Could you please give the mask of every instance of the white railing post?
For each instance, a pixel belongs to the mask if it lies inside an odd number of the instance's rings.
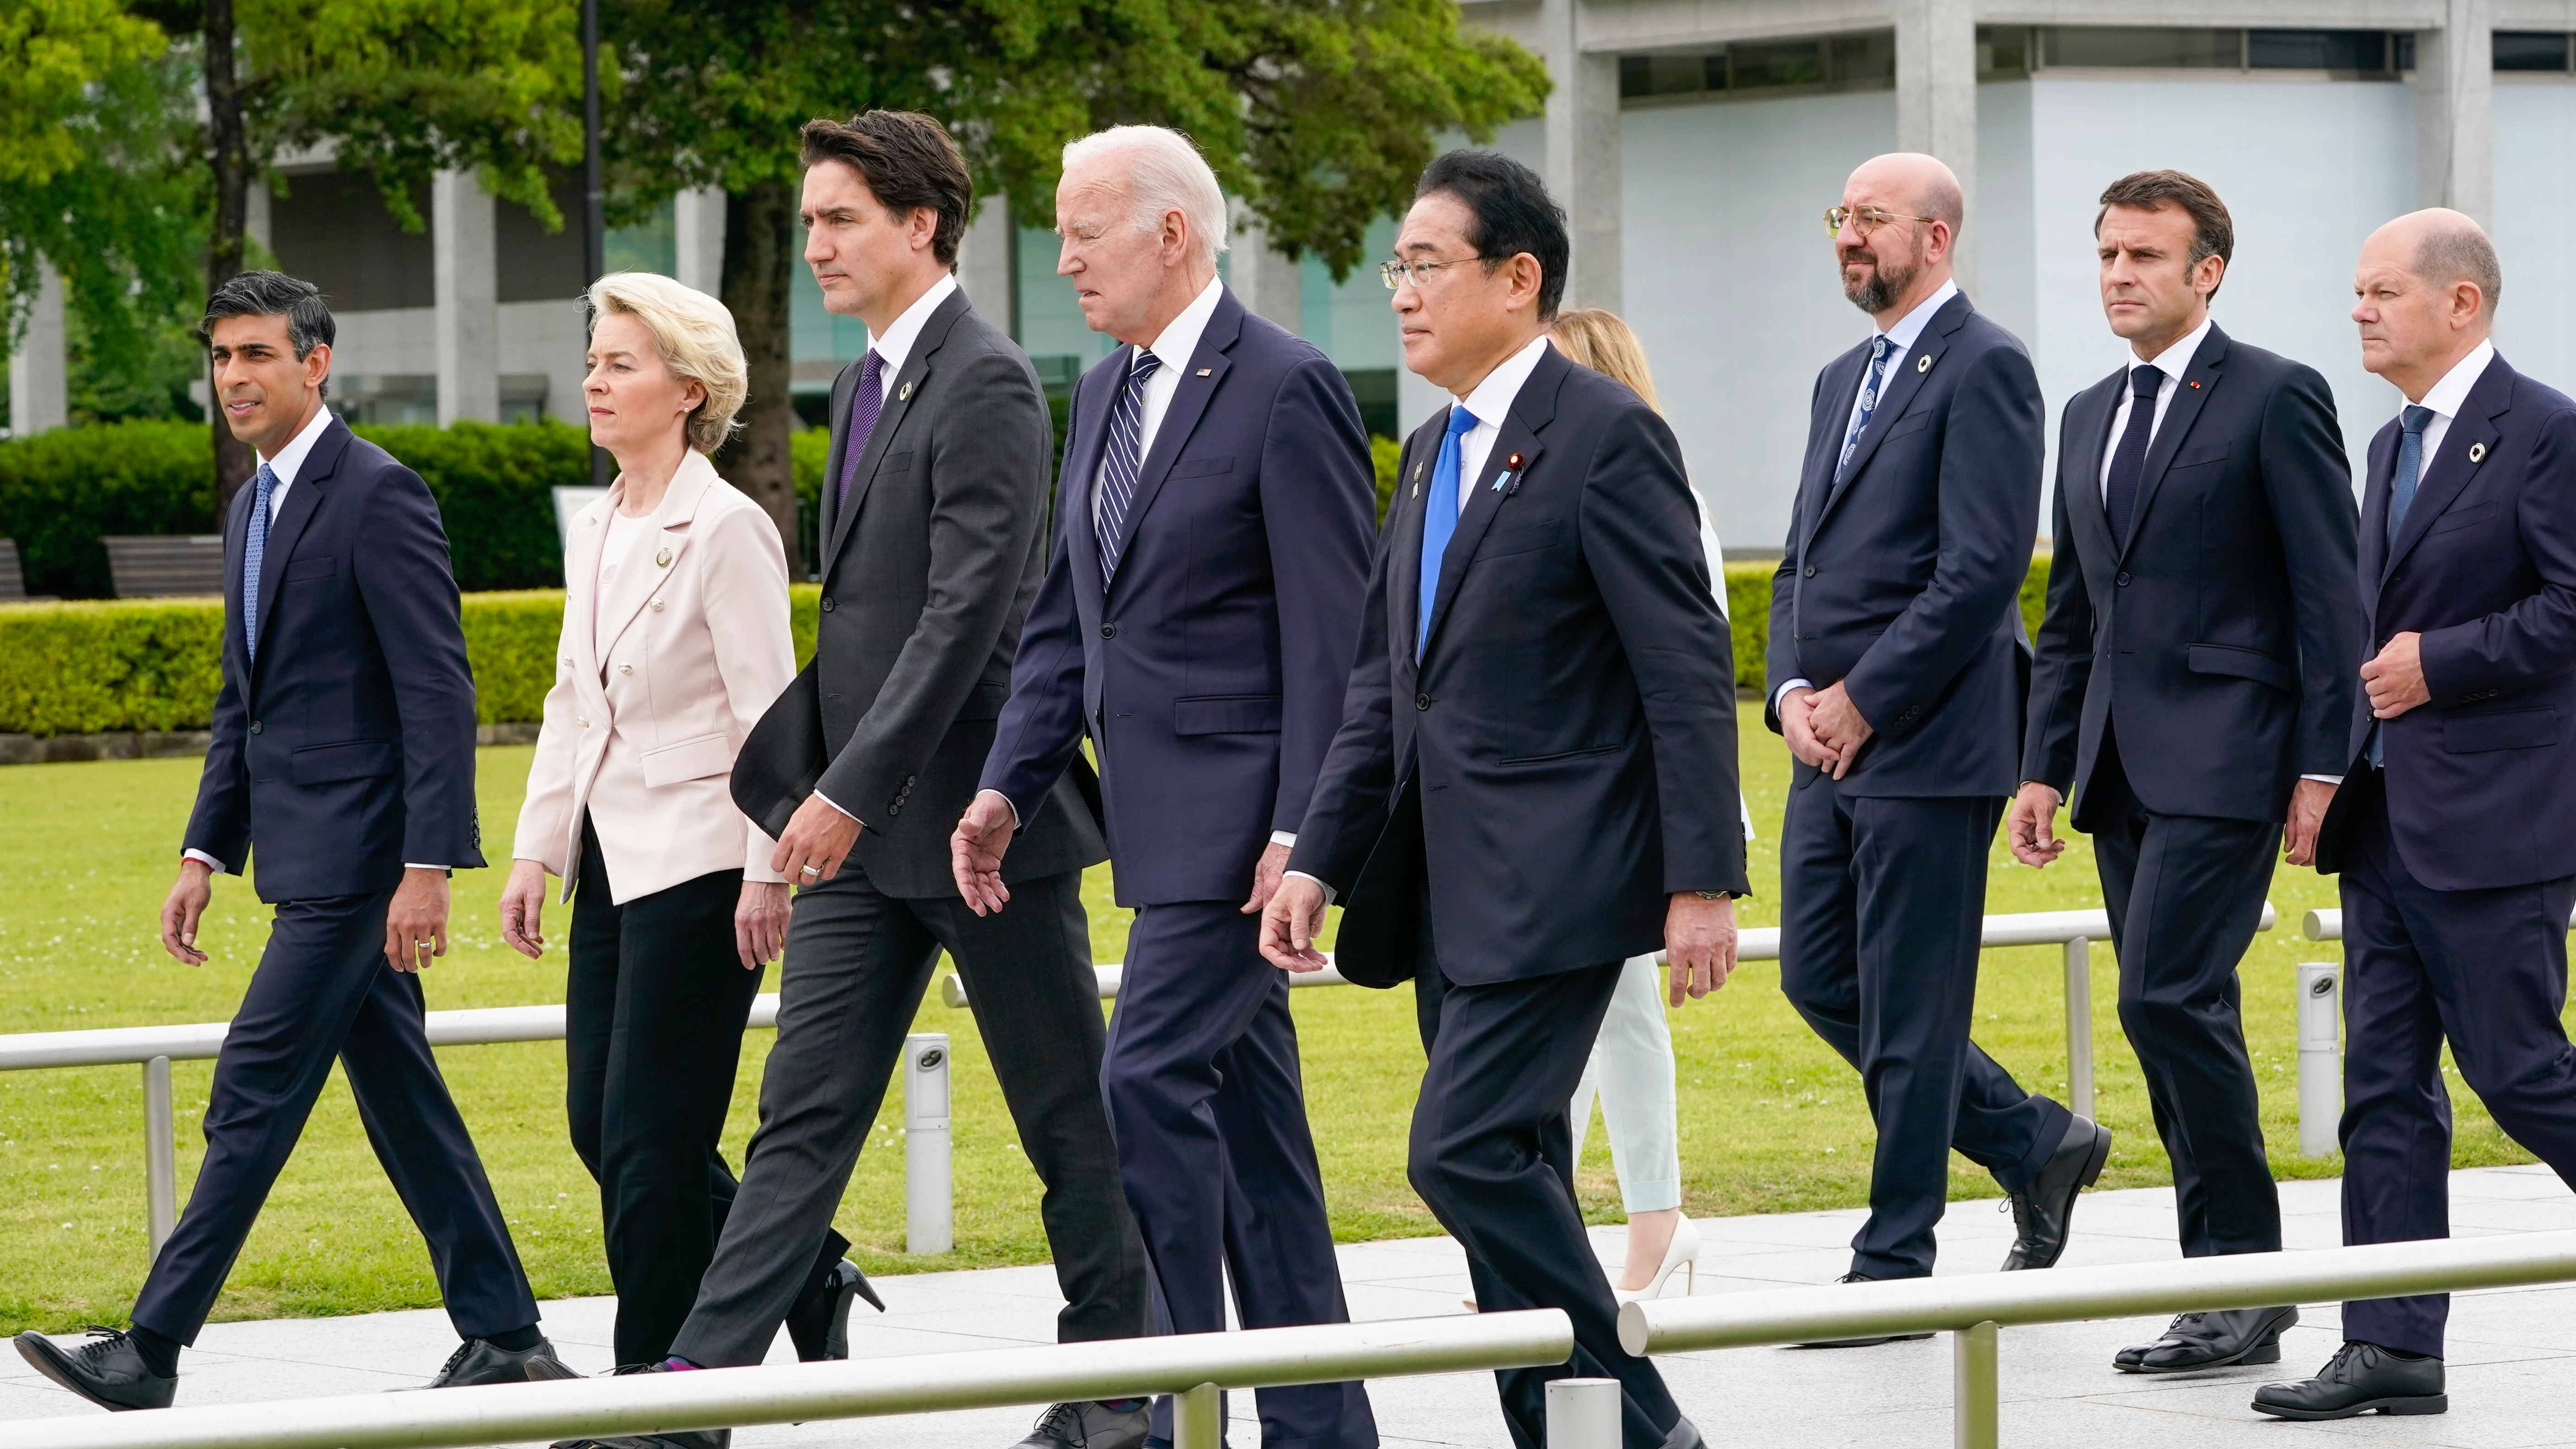
[[[1953,1332],[1954,1366],[1954,1449],[1999,1449],[1998,1325],[1990,1320]]]
[[[2068,1109],[2091,1120],[2096,1115],[2089,965],[2089,939],[2078,935],[2064,944],[2065,1001],[2068,1047]]]
[[[143,1075],[147,1193],[147,1220],[150,1258],[154,1260],[175,1228],[177,1213],[176,1201],[175,1136],[170,1057],[156,1056],[143,1063]]]
[[[943,1033],[921,1033],[906,1037],[904,1084],[907,1252],[932,1256],[950,1251],[953,1245],[950,1109],[950,1067],[949,1036]]]
[[[2299,1149],[2303,1156],[2322,1158],[2338,1150],[2341,1094],[2339,967],[2331,962],[2308,962],[2297,966]]]
[[[1545,1449],[1622,1449],[1622,1388],[1618,1379],[1571,1377],[1548,1381],[1545,1392]]]
[[[1224,1424],[1222,1391],[1216,1383],[1206,1382],[1175,1396],[1173,1402],[1174,1449],[1222,1449]]]

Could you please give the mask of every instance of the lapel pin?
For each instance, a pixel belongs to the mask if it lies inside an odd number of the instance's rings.
[[[671,551],[666,547],[657,552],[655,561],[658,566],[666,567],[670,564],[672,556]]]
[[[2195,390],[2199,389],[2201,385],[2200,381],[2196,380],[2189,380],[2187,386]]]
[[[2473,464],[2481,462],[2486,453],[2486,445],[2482,442],[2472,444],[2468,452],[2469,461]]]
[[[1932,365],[1933,358],[1928,354],[1919,357],[1916,366],[1917,374],[1927,373]]]
[[[1197,369],[1195,376],[1203,378],[1212,376],[1212,368],[1204,367]]]
[[[914,384],[908,380],[899,387],[897,395],[898,402],[908,401],[914,389]]]

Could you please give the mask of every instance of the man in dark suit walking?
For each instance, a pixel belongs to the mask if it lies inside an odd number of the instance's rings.
[[[1667,949],[1673,1002],[1721,986],[1735,959],[1734,899],[1747,891],[1738,791],[1732,654],[1677,444],[1665,423],[1628,388],[1570,362],[1547,342],[1570,255],[1564,215],[1529,168],[1495,154],[1453,151],[1427,168],[1387,266],[1408,367],[1458,399],[1407,441],[1395,499],[1371,571],[1348,700],[1283,884],[1264,918],[1263,954],[1291,971],[1323,964],[1312,943],[1330,893],[1346,905],[1337,962],[1353,979],[1385,987],[1410,978],[1428,1061],[1412,1126],[1408,1175],[1423,1199],[1466,1250],[1477,1303],[1486,1310],[1560,1308],[1573,1318],[1576,1351],[1566,1364],[1497,1373],[1503,1412],[1519,1449],[1545,1442],[1545,1384],[1568,1375],[1613,1376],[1623,1384],[1623,1441],[1631,1449],[1692,1449],[1703,1442],[1650,1363],[1620,1347],[1615,1303],[1575,1202],[1569,1106],[1627,957]]]
[[[2312,864],[2316,831],[2341,775],[2358,659],[2359,606],[2353,580],[2355,509],[2331,392],[2315,370],[2230,338],[2208,315],[2232,253],[2232,219],[2213,190],[2179,171],[2124,176],[2102,194],[2096,227],[2103,304],[2131,364],[2070,400],[2062,420],[2047,614],[2039,635],[2018,793],[2006,829],[2016,859],[2043,868],[2063,852],[2052,818],[2071,796],[2073,825],[2091,835],[2120,964],[2119,1014],[2145,1074],[2154,1119],[2172,1162],[2182,1249],[2187,1257],[2280,1250],[2280,1211],[2262,1139],[2257,1086],[2239,1018],[2237,966],[2255,934],[2283,833],[2292,865]],[[2120,1351],[2117,1368],[2149,1374],[2278,1361],[2280,1332],[2298,1321],[2295,1306],[2181,1314],[2160,1340]]]
[[[957,900],[948,867],[948,828],[971,794],[1008,688],[1021,622],[1040,576],[1051,427],[1033,367],[1013,342],[971,307],[950,274],[974,194],[966,164],[943,126],[919,113],[871,111],[844,124],[818,119],[803,128],[805,254],[830,309],[868,323],[870,348],[837,379],[820,535],[822,611],[815,658],[747,740],[734,776],[735,799],[779,841],[773,867],[798,884],[781,984],[778,1030],[738,1196],[690,1317],[673,1342],[674,1367],[758,1364],[784,1321],[804,1358],[848,1356],[837,1332],[851,1293],[867,1291],[831,1223],[941,950],[956,962],[1030,1164],[1046,1187],[1041,1210],[1066,1303],[1057,1325],[1063,1341],[1132,1337],[1148,1330],[1148,1280],[1132,1221],[1115,1187],[1113,1151],[1096,1084],[1103,1035],[1079,873],[1103,854],[1094,819],[1069,780],[1031,800],[1033,827],[1011,875],[1025,908],[1005,918],[977,917]],[[1132,1447],[1142,1438],[1142,1403],[1055,1405],[1025,1443]],[[662,1436],[671,1446],[722,1442],[722,1433]]]
[[[1347,1321],[1305,1102],[1285,979],[1260,958],[1256,934],[1341,708],[1368,548],[1373,491],[1364,430],[1347,383],[1322,352],[1247,311],[1215,276],[1226,211],[1213,171],[1183,136],[1154,127],[1120,127],[1069,144],[1057,203],[1062,259],[1090,327],[1122,342],[1076,385],[1059,492],[1053,550],[979,794],[956,828],[956,886],[978,912],[1020,915],[1036,904],[1007,880],[1033,842],[1016,839],[1090,738],[1098,757],[1118,903],[1136,908],[1102,1078],[1127,1193],[1153,1265],[1169,1332],[1223,1331],[1228,1276],[1245,1328]],[[1355,1382],[1260,1390],[1264,1440],[1274,1449],[1369,1449],[1378,1439],[1363,1385]],[[1154,1438],[1170,1437],[1167,1404],[1156,1408]]]
[[[2357,1244],[2446,1237],[2451,1121],[2440,1051],[2447,1040],[2461,1076],[2507,1134],[2576,1186],[2576,1054],[2564,1031],[2567,928],[2576,897],[2576,401],[2515,372],[2489,341],[2503,279],[2492,243],[2468,216],[2437,208],[2394,219],[2365,242],[2354,282],[2364,365],[2402,392],[2407,405],[2372,441],[2359,531],[2358,574],[2367,660],[2342,757],[2348,772],[2319,832],[2319,868],[2340,873],[2345,950],[2343,1238]],[[2296,1420],[2444,1411],[2446,1294],[2345,1302],[2342,1347],[2314,1378],[2260,1389],[2253,1408]]]
[[[2019,1235],[2004,1268],[2048,1268],[2062,1252],[2075,1198],[2106,1161],[2109,1132],[2027,1091],[1970,1040],[1989,847],[2017,771],[2028,654],[2016,601],[2034,539],[2045,421],[2034,371],[2019,341],[1977,312],[1951,279],[1951,250],[1963,210],[1957,179],[1934,157],[1895,153],[1863,163],[1828,216],[1847,298],[1875,319],[1874,336],[1827,366],[1818,379],[1802,479],[1772,596],[1768,722],[1796,757],[1781,846],[1783,989],[1812,1028],[1860,1071],[1878,1132],[1869,1218],[1854,1239],[1853,1281],[1929,1275],[1946,1200],[1951,1147],[1992,1172],[2010,1196]]]
[[[559,1371],[498,1204],[427,1043],[418,973],[447,952],[448,869],[482,867],[474,790],[475,700],[438,506],[419,477],[374,445],[358,439],[323,405],[335,324],[316,287],[271,271],[252,271],[229,280],[210,300],[203,325],[225,422],[260,458],[254,486],[241,489],[225,523],[226,599],[221,688],[179,877],[162,911],[162,945],[179,961],[203,965],[195,940],[214,874],[235,872],[256,852],[256,892],[276,909],[268,941],[217,1059],[204,1126],[207,1149],[184,1215],[159,1253],[131,1315],[132,1326],[68,1351],[33,1331],[17,1337],[20,1353],[47,1378],[111,1411],[167,1407],[175,1394],[177,1353],[198,1334],[338,1057],[376,1154],[428,1244],[448,1315],[463,1341],[428,1387],[525,1381]]]

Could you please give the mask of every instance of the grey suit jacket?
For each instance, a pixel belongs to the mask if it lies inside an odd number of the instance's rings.
[[[920,898],[954,893],[947,840],[976,786],[1010,683],[1021,626],[1042,577],[1052,454],[1051,423],[1040,384],[1026,355],[956,293],[934,310],[895,377],[842,500],[850,401],[861,367],[854,361],[835,379],[830,410],[833,444],[823,486],[820,528],[821,612],[815,659],[746,743],[744,755],[764,754],[750,775],[774,782],[780,800],[742,802],[757,820],[817,789],[866,825],[850,859],[889,896]],[[1107,853],[1077,770],[1053,790],[1007,856],[1006,880],[1032,879],[1097,863]]]

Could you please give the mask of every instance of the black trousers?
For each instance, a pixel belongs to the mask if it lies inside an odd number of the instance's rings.
[[[2446,1237],[2452,1118],[2439,1057],[2447,1039],[2461,1076],[2504,1132],[2576,1186],[2576,1056],[2560,1022],[2567,991],[2566,938],[2576,878],[2488,890],[2442,891],[2424,885],[2408,870],[2390,835],[2382,774],[2366,768],[2350,776],[2342,789],[2359,792],[2346,808],[2354,846],[2341,879],[2345,956],[2345,1108],[2339,1128],[2346,1159],[2342,1193],[2344,1241],[2357,1244]],[[2412,1353],[2442,1354],[2447,1294],[2345,1302],[2342,1318],[2344,1337]]]
[[[1934,1267],[1936,1226],[1946,1210],[1950,1149],[1988,1169],[2009,1192],[2025,1188],[2062,1139],[2072,1116],[2061,1104],[2022,1090],[2009,1073],[1970,1040],[1990,847],[2004,802],[1995,798],[1886,798],[1845,795],[1828,776],[1808,774],[1790,793],[1782,835],[1782,986],[1794,1007],[1825,1042],[1859,1070],[1877,1131],[1869,1217],[1853,1241],[1853,1271],[1878,1279],[1928,1275]]]
[[[390,892],[277,904],[270,938],[217,1058],[203,1130],[207,1148],[185,1211],[156,1260],[131,1315],[135,1324],[186,1344],[196,1337],[338,1057],[371,1145],[428,1246],[445,1307],[460,1337],[487,1337],[535,1324],[539,1314],[493,1192],[426,1040],[419,978],[394,971],[382,955]]]
[[[732,922],[743,884],[740,870],[717,872],[616,905],[598,839],[586,817],[570,936],[567,990],[567,1104],[574,1149],[599,1185],[606,1255],[618,1299],[614,1349],[620,1365],[661,1362],[694,1302],[738,1185],[718,1149],[738,1070],[742,1034],[763,973],[740,965]]]
[[[2238,967],[2258,928],[2283,829],[2279,823],[2149,813],[2135,798],[2115,746],[2106,739],[2087,789],[2086,812],[2118,957],[2120,1022],[2142,1065],[2155,1125],[2172,1162],[2182,1251],[2188,1257],[2281,1250],[2280,1210],[2261,1131],[2258,1088],[2240,1022]]]
[[[1533,978],[1484,985],[1455,983],[1443,972],[1429,900],[1419,906],[1421,971],[1415,982],[1418,1027],[1428,1059],[1410,1131],[1409,1181],[1442,1224],[1464,1246],[1478,1306],[1485,1311],[1562,1308],[1574,1322],[1575,1352],[1565,1364],[1496,1371],[1501,1406],[1517,1449],[1542,1449],[1546,1442],[1545,1385],[1565,1377],[1612,1377],[1622,1383],[1622,1440],[1627,1449],[1661,1449],[1682,1416],[1652,1361],[1625,1353],[1617,1335],[1618,1304],[1586,1234],[1575,1195],[1570,1105],[1625,962],[1614,961]]]
[[[732,1211],[673,1354],[710,1368],[762,1362],[788,1310],[810,1280],[818,1241],[824,1242],[943,947],[958,967],[1024,1151],[1044,1186],[1040,1209],[1066,1305],[1057,1324],[1062,1342],[1140,1336],[1149,1326],[1149,1293],[1142,1250],[1122,1195],[1098,1082],[1104,1034],[1077,871],[1014,883],[1006,910],[978,918],[955,896],[900,899],[880,893],[853,861],[831,881],[799,891],[781,975],[777,1040],[765,1067],[759,1118]]]
[[[1258,954],[1259,917],[1244,914],[1236,900],[1145,906],[1131,931],[1101,1076],[1126,1198],[1138,1224],[1159,1292],[1157,1329],[1177,1333],[1223,1332],[1229,1276],[1240,1321],[1246,1329],[1349,1321],[1303,1094],[1299,1051],[1285,975]],[[1379,1439],[1364,1384],[1348,1382],[1261,1388],[1257,1400],[1266,1449],[1373,1449]],[[1155,1407],[1153,1433],[1167,1440],[1171,1434],[1168,1399]]]

